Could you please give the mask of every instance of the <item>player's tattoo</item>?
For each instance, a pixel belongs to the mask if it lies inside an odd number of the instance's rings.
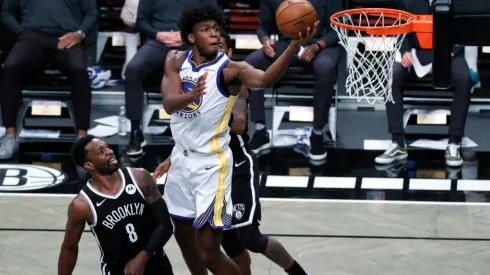
[[[144,197],[145,195],[145,200],[150,204],[154,202],[160,198],[161,196],[160,192],[158,191],[157,186],[150,173],[145,169],[132,169],[133,174],[135,177],[138,185],[143,193]]]
[[[272,238],[268,238],[268,242],[266,250],[264,253],[265,256],[278,265],[284,269],[289,269],[294,262],[294,260],[293,259],[284,247],[280,242]]]

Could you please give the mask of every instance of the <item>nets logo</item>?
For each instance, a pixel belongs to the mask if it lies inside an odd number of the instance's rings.
[[[64,183],[67,177],[63,172],[49,167],[31,165],[15,164],[0,164],[0,191],[22,191],[37,190],[55,186]]]

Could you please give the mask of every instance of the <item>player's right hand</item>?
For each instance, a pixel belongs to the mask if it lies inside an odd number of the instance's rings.
[[[404,53],[401,61],[401,65],[405,68],[406,68],[410,66],[414,63],[414,59],[411,53],[411,52],[408,51]]]
[[[155,181],[155,182],[162,176],[166,173],[167,173],[170,168],[171,164],[170,158],[169,158],[166,160],[157,167],[153,174],[153,178]]]
[[[263,42],[263,49],[266,56],[273,58],[275,56],[275,52],[273,46],[274,48],[275,42],[273,40],[267,39]]]
[[[306,33],[307,34],[304,34],[300,32],[298,35],[299,38],[295,39],[294,38],[291,42],[291,45],[296,47],[299,49],[301,45],[302,45],[308,41],[316,34],[318,29],[319,21],[317,20],[313,25],[313,27],[308,27]]]
[[[207,88],[206,85],[206,80],[208,73],[209,72],[205,71],[204,74],[199,77],[195,86],[192,90],[188,91],[190,92],[194,99],[201,97],[201,96],[206,94],[205,89]]]

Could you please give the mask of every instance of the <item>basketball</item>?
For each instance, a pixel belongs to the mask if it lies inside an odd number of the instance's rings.
[[[312,27],[317,20],[317,15],[316,11],[314,7],[309,1],[305,0],[285,0],[279,7],[276,13],[276,23],[280,31],[286,36],[293,39],[298,38],[299,31],[305,36],[308,27]]]

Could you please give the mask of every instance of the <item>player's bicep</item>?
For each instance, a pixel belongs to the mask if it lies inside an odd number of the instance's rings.
[[[75,198],[71,203],[68,209],[68,219],[66,225],[65,234],[63,242],[63,248],[71,250],[75,250],[78,248],[78,244],[85,227],[87,206],[84,206],[85,202],[78,198]]]
[[[165,63],[164,74],[161,85],[161,91],[163,100],[170,94],[178,94],[180,91],[180,79],[179,72],[177,66],[177,51],[171,51],[167,56]]]
[[[237,79],[241,82],[240,83],[244,85],[248,88],[253,89],[266,88],[264,84],[264,72],[261,70],[256,69],[247,67],[247,68],[242,69],[237,75]]]

